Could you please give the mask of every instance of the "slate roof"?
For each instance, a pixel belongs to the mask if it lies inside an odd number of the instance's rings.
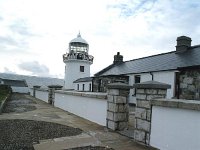
[[[102,70],[95,74],[95,76],[110,75],[115,75],[132,74],[136,74],[148,72],[166,71],[169,70],[175,70],[178,68],[194,66],[199,66],[200,64],[200,45],[196,45],[198,46],[193,46],[191,47],[186,51],[182,53],[176,53],[176,51],[160,54],[142,58],[130,60],[131,61],[126,61],[120,64],[116,65],[111,65]]]
[[[3,85],[8,85],[8,86],[15,86],[15,87],[28,87],[28,86],[25,80],[11,80],[11,79],[3,79],[1,78],[1,82],[3,83]],[[3,82],[2,82],[3,81]]]
[[[73,83],[85,82],[89,82],[93,80],[93,78],[91,77],[86,77],[84,78],[80,78],[74,81]]]

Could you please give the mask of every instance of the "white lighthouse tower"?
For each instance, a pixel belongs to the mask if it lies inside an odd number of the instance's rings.
[[[65,86],[64,84],[65,89],[74,89],[74,87],[73,82],[78,79],[80,78],[89,77],[90,75],[90,66],[93,62],[93,56],[92,56],[88,54],[89,48],[89,44],[81,37],[80,33],[79,33],[76,38],[70,41],[69,46],[69,52],[63,55],[63,61],[65,64]]]

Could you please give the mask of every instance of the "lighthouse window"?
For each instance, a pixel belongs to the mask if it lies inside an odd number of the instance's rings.
[[[80,66],[80,72],[84,72],[84,66]]]

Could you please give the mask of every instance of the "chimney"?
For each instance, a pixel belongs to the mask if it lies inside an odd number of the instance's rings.
[[[192,41],[190,37],[184,36],[179,36],[181,37],[177,37],[176,54],[177,53],[181,53],[187,51],[189,47],[190,49],[191,46],[191,41]]]
[[[117,52],[117,55],[114,55],[114,59],[113,64],[116,64],[124,62],[123,61],[123,56],[119,54],[121,53],[119,52]]]

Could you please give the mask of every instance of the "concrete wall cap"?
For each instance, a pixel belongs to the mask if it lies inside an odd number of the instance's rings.
[[[114,82],[116,83],[111,83],[107,85],[107,88],[110,89],[129,89],[133,88],[133,87],[127,84],[119,82]]]
[[[34,86],[32,87],[34,88],[40,88],[42,86],[36,85]]]
[[[64,86],[58,85],[49,85],[48,88],[62,88]]]
[[[140,88],[145,89],[170,89],[171,87],[171,85],[159,82],[155,81],[145,81],[147,82],[138,83],[133,85],[134,88],[142,89]]]
[[[157,98],[159,99],[154,99],[150,101],[151,105],[156,106],[166,107],[173,108],[187,109],[192,110],[200,111],[200,101],[194,100],[177,99],[161,99]]]

